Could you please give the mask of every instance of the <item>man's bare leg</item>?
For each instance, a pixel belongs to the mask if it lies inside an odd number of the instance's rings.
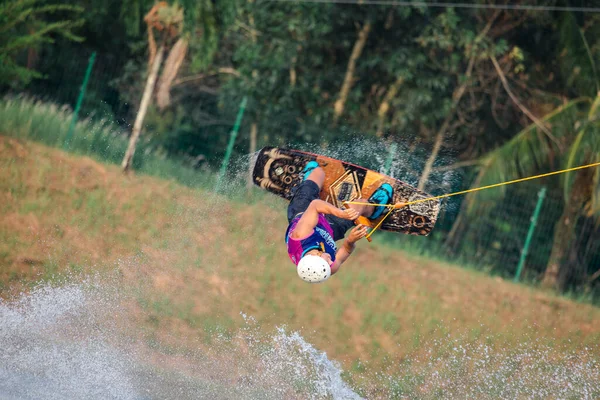
[[[322,167],[316,167],[315,169],[310,172],[310,174],[307,179],[314,182],[318,185],[319,189],[322,189],[325,179],[325,173]]]

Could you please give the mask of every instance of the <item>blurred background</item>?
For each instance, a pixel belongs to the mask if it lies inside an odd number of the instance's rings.
[[[130,134],[136,117],[143,111],[142,148],[134,162],[141,164],[150,153],[175,160],[195,169],[217,170],[226,154],[235,118],[245,98],[242,123],[232,148],[234,156],[252,153],[264,145],[306,147],[381,171],[391,164],[390,174],[436,195],[599,160],[597,111],[599,82],[597,67],[600,50],[599,10],[585,8],[586,2],[527,1],[507,4],[476,2],[470,6],[448,7],[391,3],[387,5],[326,2],[241,1],[157,3],[137,0],[132,2],[100,1],[87,2],[7,1],[2,7],[2,68],[0,86],[5,93],[3,119],[7,125],[18,106],[38,109],[54,103],[62,113],[75,109],[78,117],[117,137],[119,147]],[[599,283],[600,241],[594,239],[600,210],[597,168],[450,201],[432,237],[418,240],[422,251],[476,265],[507,277],[515,276],[529,228],[533,229],[522,277],[562,289],[591,293]],[[75,147],[120,162],[122,147],[107,152],[105,138],[86,139],[77,131]],[[67,142],[75,129],[42,133],[34,138],[48,143]],[[151,96],[140,110],[143,93],[151,77]],[[534,228],[532,218],[538,201],[541,208]],[[153,60],[159,69],[149,77]]]
[[[424,352],[426,341],[447,334],[439,325],[448,308],[463,310],[448,324],[467,329],[469,338],[483,338],[480,321],[496,333],[523,317],[523,331],[541,323],[551,339],[574,340],[573,348],[597,342],[600,332],[596,307],[600,301],[600,167],[595,167],[444,200],[437,226],[428,238],[376,233],[377,248],[365,246],[358,266],[348,267],[347,278],[330,287],[306,288],[283,265],[286,261],[282,243],[285,205],[249,183],[252,155],[263,146],[282,146],[315,152],[384,172],[436,196],[600,161],[600,4],[582,1],[531,0],[458,3],[383,1],[191,0],[160,2],[149,0],[4,0],[0,5],[0,117],[4,204],[0,235],[1,297],[8,299],[23,288],[62,274],[118,267],[131,283],[142,278],[159,291],[133,301],[142,312],[141,323],[174,334],[162,321],[180,321],[186,332],[224,332],[241,324],[235,315],[251,310],[263,326],[289,321],[293,327],[324,327],[338,320],[347,324],[314,341],[357,374],[365,370],[359,360],[407,357],[410,349],[390,349],[381,335]],[[359,291],[366,288],[387,306],[347,311],[364,300]],[[439,394],[418,384],[418,379],[385,394]],[[324,304],[331,314],[299,313],[301,299]],[[330,344],[340,331],[360,325],[363,339],[348,335],[346,345]],[[478,297],[497,284],[515,296]],[[568,299],[586,315],[580,319],[559,304]],[[402,320],[403,301],[424,309]],[[209,282],[214,292],[186,286],[186,281]],[[252,300],[244,300],[234,288],[253,288]],[[229,262],[215,252],[215,237],[220,237],[220,251],[232,255]],[[175,284],[163,273],[167,265],[177,270]],[[410,293],[412,273],[424,279]],[[345,294],[345,305],[332,305],[330,299]],[[437,304],[422,290],[440,291]],[[186,300],[168,296],[185,287]],[[511,317],[489,311],[499,304]],[[236,282],[234,269],[250,275]],[[536,318],[536,310],[547,309],[547,317]],[[507,341],[521,342],[521,330]],[[458,294],[463,283],[474,290]],[[561,320],[563,333],[552,335]],[[130,265],[149,264],[148,271]],[[411,273],[399,278],[405,265]]]

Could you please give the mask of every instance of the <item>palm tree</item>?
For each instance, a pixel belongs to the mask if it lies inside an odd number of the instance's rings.
[[[481,168],[473,186],[479,186],[506,181],[549,171],[600,162],[600,81],[596,67],[600,49],[598,16],[591,16],[582,29],[572,14],[565,13],[560,22],[560,42],[556,53],[561,75],[571,92],[577,93],[577,97],[561,105],[523,130],[501,147],[483,157],[480,161]],[[564,290],[571,267],[565,258],[577,235],[576,222],[581,217],[591,218],[600,224],[600,166],[560,175],[560,185],[563,190],[564,205],[562,213],[555,226],[552,250],[542,280],[543,286],[560,290]],[[483,191],[467,196],[464,211],[484,206],[484,199],[496,201],[504,197],[504,190]],[[470,213],[466,211],[461,217],[468,218]],[[586,36],[592,40],[592,44],[587,41]]]
[[[584,97],[573,100],[557,108],[541,120],[547,129],[543,129],[537,124],[532,124],[523,130],[507,143],[481,159],[481,169],[475,183],[480,186],[506,181],[560,168],[567,168],[600,162],[600,90],[594,98]],[[576,221],[582,216],[594,218],[600,223],[600,168],[588,168],[562,175],[560,183],[564,193],[564,208],[555,228],[552,249],[542,282],[545,287],[563,289],[565,285],[565,277],[569,266],[564,259],[577,234],[576,229]],[[465,199],[471,210],[486,200],[498,201],[505,195],[504,190],[496,190],[471,194]]]
[[[562,179],[562,186],[564,190],[565,207],[559,222],[559,227],[555,231],[552,252],[543,279],[543,283],[545,287],[563,288],[565,281],[560,278],[565,276],[561,269],[569,266],[562,264],[564,257],[575,236],[575,222],[582,213],[589,217],[594,217],[600,221],[600,168],[580,170],[576,173],[567,174]],[[566,167],[570,168],[574,166],[600,162],[600,92],[598,92],[595,100],[590,105],[586,119],[580,120],[578,126],[574,140],[568,149]]]

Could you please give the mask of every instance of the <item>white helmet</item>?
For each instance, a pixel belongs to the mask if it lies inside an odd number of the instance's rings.
[[[300,278],[309,283],[319,283],[328,279],[331,275],[331,268],[329,264],[326,260],[319,256],[307,254],[300,261],[297,266],[297,272]]]

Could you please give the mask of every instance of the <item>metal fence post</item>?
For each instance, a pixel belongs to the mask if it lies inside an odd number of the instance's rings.
[[[79,111],[81,107],[84,98],[87,85],[89,80],[96,55],[96,52],[93,52],[89,59],[87,68],[82,85],[81,85],[79,94],[76,105],[74,110],[72,119],[64,142],[63,147],[66,151],[70,146],[70,142],[71,142]]]
[[[242,119],[245,109],[248,97],[244,96],[239,109],[234,126],[231,132],[230,136],[230,140],[222,164],[217,181],[215,188],[215,191],[217,192],[221,189],[222,180],[226,172],[230,156],[232,152],[236,137],[240,127]]]
[[[536,207],[532,216],[531,221],[525,243],[523,248],[521,254],[517,269],[513,281],[518,283],[526,259],[533,235],[536,227],[542,204],[543,204],[546,192],[546,187],[543,187],[538,194],[538,199]]]

